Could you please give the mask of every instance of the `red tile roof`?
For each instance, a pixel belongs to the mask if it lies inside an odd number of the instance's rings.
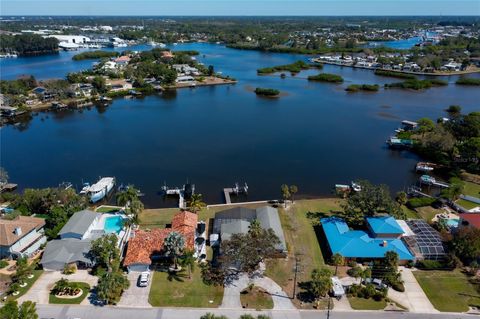
[[[464,214],[460,214],[461,219],[468,222],[471,226],[475,227],[480,229],[480,213],[462,213]]]
[[[123,263],[125,267],[134,264],[151,264],[151,255],[160,254],[163,249],[165,239],[173,230],[184,236],[185,240],[185,248],[189,250],[194,250],[195,231],[199,217],[195,214],[190,212],[185,211],[176,213],[172,220],[172,227],[163,229],[153,229],[150,231],[139,230],[135,231],[135,236],[129,240],[125,257]]]

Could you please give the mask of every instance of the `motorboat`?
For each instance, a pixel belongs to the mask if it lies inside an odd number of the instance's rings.
[[[99,179],[99,181],[91,186],[87,184],[82,188],[81,194],[85,194],[90,197],[90,202],[95,203],[101,200],[107,196],[112,190],[115,184],[115,177],[104,177]]]
[[[351,183],[351,187],[353,191],[358,192],[360,192],[362,190],[361,185],[358,184],[352,181]]]

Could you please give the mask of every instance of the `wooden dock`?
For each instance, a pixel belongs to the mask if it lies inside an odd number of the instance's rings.
[[[180,209],[184,209],[186,208],[185,206],[184,191],[178,188],[174,188],[176,189],[167,189],[165,192],[166,195],[178,195],[179,197],[179,202],[178,206]]]
[[[223,190],[225,198],[226,205],[227,204],[231,204],[231,200],[230,193],[234,192],[233,188],[224,188]]]

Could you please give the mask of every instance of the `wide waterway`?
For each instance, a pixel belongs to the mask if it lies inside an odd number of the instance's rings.
[[[194,43],[178,45],[175,50],[200,50],[199,60],[239,80],[236,85],[184,89],[139,99],[117,99],[107,108],[92,108],[81,111],[41,112],[26,124],[4,126],[1,130],[1,165],[8,170],[11,182],[18,183],[20,188],[54,186],[63,181],[70,181],[79,187],[82,181],[94,181],[100,176],[116,176],[119,182],[136,184],[145,194],[146,206],[174,206],[174,200],[165,202],[159,192],[164,182],[171,186],[180,186],[187,180],[196,184],[197,191],[210,203],[223,202],[222,188],[233,186],[234,182],[248,182],[250,189],[248,200],[278,198],[280,185],[285,183],[298,185],[301,196],[319,196],[331,194],[333,185],[359,179],[388,184],[393,191],[404,189],[419,178],[412,170],[418,158],[409,152],[390,151],[384,142],[404,118],[412,120],[427,116],[434,119],[445,116],[444,109],[451,104],[460,104],[465,112],[480,111],[480,89],[454,85],[456,77],[445,77],[451,85],[418,92],[382,89],[377,93],[346,93],[344,88],[351,83],[387,83],[399,80],[374,75],[373,71],[325,65],[324,72],[340,74],[345,80],[344,84],[309,83],[304,77],[319,71],[310,70],[282,80],[279,76],[257,76],[256,68],[288,63],[308,57],[300,55],[266,53],[231,49],[219,45]],[[27,73],[41,79],[64,76],[68,72],[91,67],[92,61],[71,61],[72,52],[63,52],[57,55],[3,60],[0,65],[3,80]],[[286,95],[276,99],[259,98],[252,92],[255,87],[270,87],[280,89]]]

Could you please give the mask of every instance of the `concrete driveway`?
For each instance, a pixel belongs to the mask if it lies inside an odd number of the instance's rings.
[[[130,286],[127,290],[123,292],[121,299],[118,304],[118,306],[129,307],[140,307],[144,308],[149,307],[153,307],[148,303],[150,289],[152,282],[152,277],[153,273],[151,273],[150,279],[147,287],[138,287],[138,279],[141,273],[142,272],[130,272],[127,276],[130,282]]]
[[[47,271],[42,274],[28,291],[27,293],[18,299],[19,303],[28,300],[36,302],[38,304],[48,304],[50,291],[54,286],[56,282],[62,278],[67,279],[72,282],[81,282],[88,283],[92,289],[97,284],[98,278],[89,274],[87,270],[77,270],[77,272],[73,274],[69,275],[62,274],[60,271]],[[84,299],[81,304],[89,304],[89,299],[87,294],[87,298]]]
[[[401,274],[402,280],[404,281],[405,291],[403,293],[394,291],[393,289],[389,288],[388,297],[404,306],[408,308],[410,312],[419,313],[438,313],[439,311],[435,309],[424,292],[414,276],[411,269],[403,267],[399,267]]]
[[[292,310],[296,309],[290,299],[280,286],[268,277],[262,276],[257,276],[253,278],[249,278],[246,274],[242,274],[239,279],[234,281],[229,285],[225,286],[223,299],[220,308],[237,309],[242,309],[242,305],[240,299],[240,293],[251,283],[266,290],[271,295],[274,305],[273,310]]]

